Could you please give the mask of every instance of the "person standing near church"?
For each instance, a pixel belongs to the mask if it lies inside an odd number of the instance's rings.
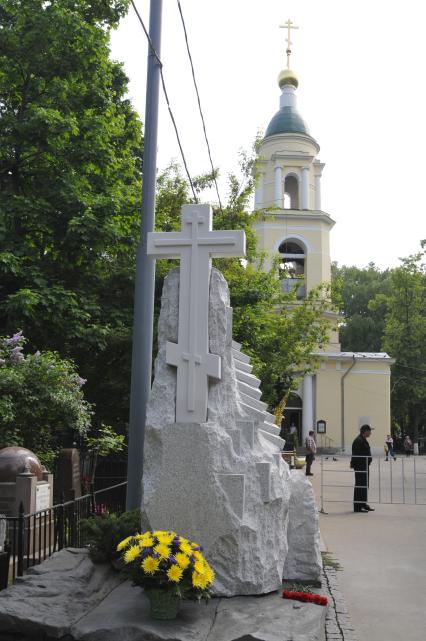
[[[396,457],[394,451],[394,446],[393,439],[391,435],[392,434],[388,434],[385,440],[385,445],[386,459],[384,460],[388,461],[389,456],[395,460],[396,460]]]
[[[310,430],[308,435],[305,440],[306,454],[306,476],[314,476],[311,472],[311,467],[313,462],[315,458],[316,450],[316,443],[314,438],[315,432],[312,430]]]
[[[361,426],[359,435],[354,440],[352,444],[352,457],[350,462],[350,466],[355,472],[354,498],[353,500],[354,512],[366,512],[375,510],[367,504],[369,480],[369,467],[372,461],[370,446],[367,439],[371,436],[372,427],[366,424]]]

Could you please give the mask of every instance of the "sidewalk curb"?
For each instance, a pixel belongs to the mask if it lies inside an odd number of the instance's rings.
[[[339,588],[339,584],[337,576],[337,570],[329,566],[323,566],[324,582],[323,586],[328,593],[329,601],[329,605],[326,616],[325,627],[325,637],[326,641],[357,641],[355,631],[343,596]]]

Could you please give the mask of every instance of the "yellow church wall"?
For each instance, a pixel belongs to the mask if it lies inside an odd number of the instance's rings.
[[[271,268],[274,255],[278,255],[278,249],[282,241],[290,238],[300,242],[306,249],[307,256],[305,260],[305,282],[308,291],[324,282],[329,282],[331,278],[330,263],[329,229],[332,223],[331,218],[329,224],[324,223],[313,214],[307,214],[300,216],[292,210],[285,210],[286,220],[280,219],[280,215],[272,214],[266,221],[257,223],[252,226],[257,233],[259,250],[268,252],[268,258],[264,268]]]
[[[261,207],[269,208],[275,206],[275,168],[279,166],[282,170],[282,182],[284,186],[285,176],[290,173],[297,176],[299,183],[299,201],[300,199],[300,190],[301,172],[303,167],[308,167],[309,171],[308,205],[309,209],[313,209],[315,205],[315,174],[318,170],[311,164],[319,150],[319,146],[312,138],[299,134],[288,135],[284,134],[265,139],[260,148],[257,163],[257,170],[262,177],[258,176],[263,186],[263,200]]]
[[[358,435],[360,424],[368,422],[374,429],[369,440],[371,447],[380,452],[383,448],[384,439],[390,430],[390,361],[361,358],[348,373],[352,361],[325,360],[316,374],[316,420],[322,419],[327,421],[327,436],[333,440],[332,446],[341,448],[342,444],[342,412],[341,381],[344,374],[348,372],[344,380],[344,409],[345,413],[344,428],[344,442],[345,450],[350,452],[352,441]]]

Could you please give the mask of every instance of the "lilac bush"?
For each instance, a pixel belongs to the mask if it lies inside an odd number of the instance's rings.
[[[62,359],[54,352],[39,352],[25,355],[24,350],[26,340],[21,331],[12,336],[0,338],[0,447],[15,445],[21,445],[34,451],[46,466],[50,466],[64,442],[83,439],[91,426],[92,407],[84,398],[82,387],[86,381],[78,375],[75,365],[71,361]]]

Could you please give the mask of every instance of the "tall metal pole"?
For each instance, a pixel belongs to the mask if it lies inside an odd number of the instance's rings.
[[[160,78],[160,64],[150,46],[148,50],[143,169],[143,179],[141,217],[141,235],[137,255],[134,300],[134,315],[129,428],[128,451],[128,481],[126,506],[128,510],[141,507],[143,463],[143,452],[146,412],[146,408],[151,386],[152,350],[155,273],[155,260],[146,254],[148,232],[153,231],[155,218],[156,161],[157,145],[159,88]],[[151,0],[149,34],[156,53],[160,56],[161,46],[161,32],[162,0]]]

